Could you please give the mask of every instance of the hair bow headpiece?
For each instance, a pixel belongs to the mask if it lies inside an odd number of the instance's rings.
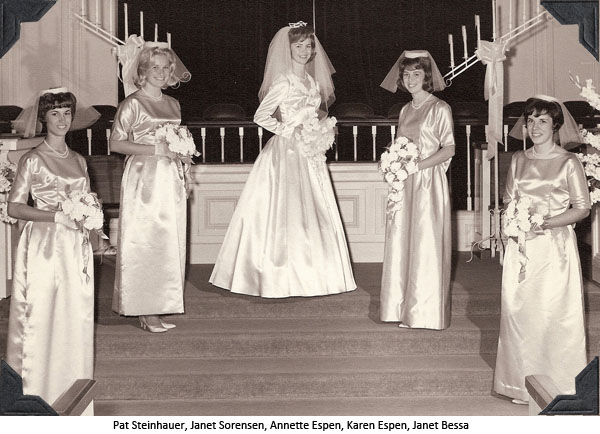
[[[302,21],[299,21],[295,23],[290,23],[287,25],[291,28],[295,28],[306,27],[307,25],[307,23]]]

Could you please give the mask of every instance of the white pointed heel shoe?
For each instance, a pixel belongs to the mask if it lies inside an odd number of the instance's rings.
[[[155,333],[159,333],[166,332],[167,328],[162,327],[158,326],[155,326],[148,324],[146,317],[147,316],[139,316],[138,319],[139,317],[140,324],[143,330],[147,330],[150,332]]]

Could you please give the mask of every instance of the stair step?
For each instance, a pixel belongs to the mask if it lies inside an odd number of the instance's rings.
[[[103,358],[96,363],[95,378],[98,382],[98,400],[157,399],[194,399],[289,398],[330,397],[342,396],[351,397],[391,397],[468,395],[490,396],[492,364],[478,356],[439,356],[425,357],[412,355],[392,357],[337,357],[317,358],[311,357],[220,359],[211,360],[160,358],[139,360]]]

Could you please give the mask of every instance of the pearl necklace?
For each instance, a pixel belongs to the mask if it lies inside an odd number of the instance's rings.
[[[415,104],[413,99],[412,101],[411,99],[411,105],[414,109],[418,109],[433,96],[433,94],[429,94],[429,96],[423,100],[420,104]]]
[[[163,95],[162,91],[159,96],[156,97],[150,94],[142,87],[141,90],[150,98],[155,101],[158,101],[162,99]]]
[[[68,157],[70,151],[67,145],[65,151],[61,153],[57,151],[51,146],[48,143],[44,138],[43,143],[46,144],[55,155],[60,158],[67,158],[67,155]]]
[[[532,148],[532,153],[535,157],[539,158],[543,158],[551,153],[554,149],[556,145],[557,144],[553,144],[551,148],[546,152],[542,154],[539,154],[535,149],[535,144]]]

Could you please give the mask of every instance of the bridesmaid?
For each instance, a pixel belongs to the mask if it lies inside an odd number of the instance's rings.
[[[449,192],[446,171],[455,152],[452,113],[448,105],[430,92],[443,90],[445,86],[440,72],[428,51],[404,51],[381,84],[384,89],[394,92],[399,88],[411,94],[413,100],[403,107],[399,116],[397,135],[407,137],[418,146],[421,156],[417,171],[406,179],[402,208],[386,220],[386,237],[380,303],[380,319],[386,322],[400,322],[399,326],[409,328],[445,329],[449,326],[450,318],[451,215]]]
[[[573,225],[589,215],[590,201],[584,170],[576,155],[560,147],[572,142],[580,142],[577,125],[565,107],[552,97],[539,95],[527,100],[523,116],[511,131],[512,136],[522,139],[522,126],[525,122],[533,146],[525,151],[518,151],[513,156],[507,178],[504,205],[521,196],[531,197],[535,205],[547,210],[544,223],[528,236],[524,246],[527,259],[524,275],[520,276],[519,247],[515,240],[509,239],[503,266],[500,332],[493,389],[498,393],[512,398],[515,404],[527,404],[528,393],[525,387],[525,376],[533,374],[541,374],[550,376],[563,394],[575,394],[574,378],[586,365],[586,349],[583,290],[580,262]]]
[[[76,112],[76,97],[65,88],[43,90],[38,101],[39,108],[32,111],[46,127],[46,136],[40,145],[26,153],[19,161],[16,177],[8,198],[8,214],[12,217],[27,221],[21,234],[16,253],[8,330],[7,363],[23,377],[23,394],[38,395],[51,405],[76,379],[93,379],[93,340],[94,300],[93,251],[77,224],[61,211],[61,203],[68,198],[68,193],[77,191],[90,192],[90,185],[85,158],[67,147],[65,138]],[[30,195],[34,206],[27,205]]]
[[[112,151],[127,155],[121,190],[116,273],[113,301],[113,310],[122,315],[138,316],[142,328],[152,332],[164,332],[176,326],[167,322],[158,315],[184,313],[183,293],[186,256],[186,190],[182,163],[168,148],[164,141],[157,141],[153,133],[157,126],[164,123],[179,124],[181,119],[180,105],[176,99],[162,93],[162,89],[173,84],[176,59],[174,52],[163,43],[147,44],[140,52],[135,83],[138,89],[122,101],[116,115],[110,139],[110,147]]]

